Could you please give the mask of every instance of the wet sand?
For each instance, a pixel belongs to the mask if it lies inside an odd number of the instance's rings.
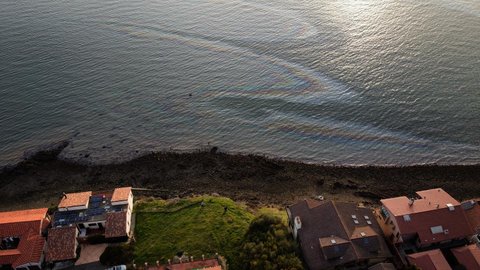
[[[163,198],[217,193],[246,203],[251,206],[272,205],[284,206],[304,198],[309,198],[321,195],[326,199],[332,199],[376,204],[382,198],[411,194],[417,190],[441,187],[458,199],[466,199],[480,196],[480,165],[458,166],[438,166],[434,165],[399,167],[348,167],[326,166],[274,159],[253,155],[235,155],[206,151],[187,153],[153,153],[120,164],[100,165],[87,165],[58,159],[57,156],[61,149],[38,153],[14,167],[4,168],[0,175],[0,210],[7,210],[31,207],[49,207],[57,204],[62,193],[89,190],[107,190],[119,186],[130,186],[152,190],[135,190],[135,196],[151,196]]]

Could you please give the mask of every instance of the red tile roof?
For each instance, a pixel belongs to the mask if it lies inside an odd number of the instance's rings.
[[[46,216],[48,209],[46,208],[42,208],[38,209],[20,210],[18,211],[0,212],[0,224],[14,223],[21,222],[37,221],[41,220]]]
[[[65,227],[53,228],[49,229],[48,233],[47,244],[46,259],[48,262],[52,262],[76,259],[76,239],[78,232],[75,226],[71,227]]]
[[[450,270],[452,269],[449,265],[442,253],[438,248],[434,250],[428,251],[407,255],[408,260],[411,264],[416,266],[423,270]]]
[[[130,187],[123,187],[121,188],[115,188],[113,193],[111,201],[113,202],[124,201],[128,200],[132,188]]]
[[[127,236],[126,226],[127,220],[127,212],[123,211],[121,212],[110,212],[106,214],[105,233],[105,237],[107,238],[122,237]]]
[[[20,256],[16,260],[12,265],[13,268],[26,264],[31,263],[39,263],[42,255],[45,244],[45,239],[40,235],[34,231],[30,231],[30,232],[26,239],[20,241],[18,248],[21,252]]]
[[[470,200],[472,201],[463,202],[461,206],[466,206],[464,207],[467,219],[473,232],[478,234],[479,232],[480,234],[480,204],[479,206],[478,200]]]
[[[198,270],[202,269],[203,270],[223,270],[216,259],[204,259],[206,260],[201,260],[190,262],[180,263],[168,265],[155,266],[151,266],[146,269],[150,270]]]
[[[415,199],[412,205],[409,204],[409,199],[405,196],[398,197],[394,198],[385,199],[381,200],[382,204],[395,216],[402,216],[408,214],[412,214],[448,208],[447,204],[451,204],[452,206],[457,207],[461,204],[446,192],[440,188],[435,189],[426,190],[422,191],[418,191],[417,194],[420,198],[419,199]]]
[[[68,193],[67,193],[65,198],[64,196],[58,206],[60,208],[65,208],[79,206],[83,206],[88,204],[90,196],[92,195],[92,191],[86,191],[88,192]]]
[[[207,259],[205,260],[200,260],[196,261],[177,264],[168,265],[166,269],[173,270],[183,270],[202,269],[210,269],[214,270],[218,269],[221,270],[221,267],[219,265],[217,260],[215,259]],[[214,268],[216,267],[220,267],[220,268]]]
[[[422,245],[426,245],[457,238],[462,238],[472,234],[472,231],[466,217],[465,211],[461,206],[459,202],[454,199],[447,193],[440,188],[416,192],[422,198],[414,200],[413,204],[409,205],[409,199],[406,197],[400,197],[382,200],[383,207],[387,209],[392,215],[398,225],[399,230],[402,235],[406,235],[417,234]],[[441,226],[442,230],[440,233],[432,233],[431,227]],[[406,214],[410,219],[409,221],[405,219]]]
[[[368,259],[383,259],[391,256],[387,246],[382,237],[383,233],[374,216],[371,209],[359,207],[355,204],[329,201],[322,202],[313,200],[305,200],[289,207],[288,210],[290,220],[298,216],[301,221],[301,229],[298,230],[298,236],[304,259],[310,269],[334,268],[334,267],[361,260]]]
[[[46,218],[48,209],[47,208],[35,209],[17,211],[5,212],[0,212],[0,237],[18,237],[20,240],[16,249],[6,250],[0,250],[0,264],[11,264],[14,268],[29,263],[35,264],[39,263],[45,242],[43,237],[41,236],[41,232],[45,225],[48,224],[48,219]]]
[[[454,255],[457,259],[458,262],[462,265],[468,270],[476,270],[480,269],[480,249],[476,244],[472,244],[467,246],[456,248],[451,250]]]

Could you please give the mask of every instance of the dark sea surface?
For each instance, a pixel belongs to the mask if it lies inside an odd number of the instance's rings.
[[[185,150],[214,145],[225,151],[256,153],[318,163],[403,165],[423,163],[458,164],[480,163],[480,0],[451,1],[443,0],[408,1],[376,0],[351,1],[247,0],[151,0],[2,0],[0,8],[0,166],[17,163],[25,153],[61,140],[70,140],[70,145],[62,152],[61,157],[101,163],[125,159],[150,151],[170,149]]]

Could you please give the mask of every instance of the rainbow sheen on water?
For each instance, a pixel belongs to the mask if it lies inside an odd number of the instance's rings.
[[[170,149],[192,149],[213,144],[227,151],[265,154],[311,162],[358,165],[363,164],[387,164],[402,165],[423,163],[466,164],[480,163],[480,7],[480,2],[475,0],[377,1],[367,0],[345,1],[328,1],[192,0],[179,1],[99,0],[64,1],[42,0],[4,0],[0,12],[0,166],[17,163],[25,151],[65,139],[71,143],[60,155],[64,158],[102,163],[127,159],[146,152]]]

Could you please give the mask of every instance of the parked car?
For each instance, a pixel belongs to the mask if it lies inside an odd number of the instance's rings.
[[[118,266],[113,266],[109,268],[105,269],[108,270],[125,270],[127,269],[126,265],[116,265]]]

